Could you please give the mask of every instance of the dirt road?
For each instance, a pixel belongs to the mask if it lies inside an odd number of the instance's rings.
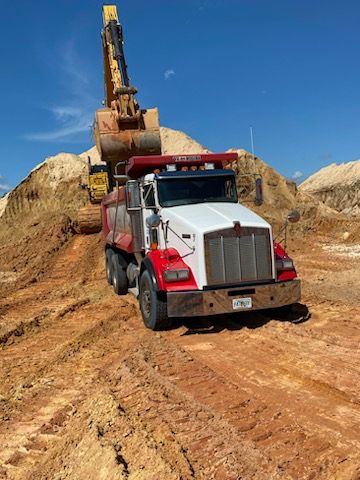
[[[192,479],[323,479],[360,480],[360,258],[322,249],[321,240],[292,246],[304,284],[303,302],[309,308],[299,307],[291,319],[254,314],[186,322],[167,332],[153,333],[143,328],[134,297],[115,297],[103,278],[101,245],[97,236],[76,236],[60,254],[54,267],[44,279],[23,289],[7,293],[0,299],[0,478],[12,479]]]

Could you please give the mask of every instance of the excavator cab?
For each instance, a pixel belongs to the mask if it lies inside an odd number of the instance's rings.
[[[89,165],[88,187],[90,202],[94,204],[101,203],[102,199],[105,195],[109,193],[110,186],[109,182],[109,178],[108,167],[104,165]]]

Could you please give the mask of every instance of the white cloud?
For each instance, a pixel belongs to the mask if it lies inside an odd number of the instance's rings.
[[[293,173],[291,178],[295,180],[298,180],[303,177],[304,173],[298,170],[297,170]]]
[[[68,77],[74,81],[74,87],[78,90],[84,86],[89,84],[89,80],[85,72],[81,67],[81,60],[76,50],[74,41],[68,40],[67,42],[63,42],[60,50],[59,55],[62,60],[59,64],[60,68]]]
[[[70,122],[64,122],[63,128],[59,128],[49,131],[26,134],[22,137],[27,140],[34,141],[49,141],[64,140],[72,135],[88,131],[90,132],[92,123],[92,119],[89,117],[78,116],[77,118],[73,117]]]
[[[168,69],[164,72],[164,76],[165,80],[169,80],[172,77],[176,75],[176,72],[172,69]]]
[[[65,104],[46,106],[45,109],[52,115],[54,122],[55,128],[43,131],[27,133],[22,138],[31,141],[73,141],[81,133],[88,132],[90,133],[95,110],[99,102],[86,92],[89,90],[89,81],[84,68],[81,64],[81,60],[76,51],[74,42],[69,41],[62,44],[59,54],[61,60],[58,64],[58,68],[57,72],[60,82],[65,85],[64,94],[70,101]]]
[[[4,176],[0,175],[0,194],[3,194],[10,190],[10,186],[6,184],[6,180]]]
[[[53,114],[57,120],[62,121],[66,121],[70,119],[78,118],[81,114],[81,108],[70,106],[56,106],[48,109],[53,113]]]

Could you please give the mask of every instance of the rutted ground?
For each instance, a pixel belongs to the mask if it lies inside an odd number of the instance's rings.
[[[0,301],[0,478],[15,479],[212,479],[360,479],[360,299],[358,295],[360,283],[359,258],[338,256],[323,249],[321,241],[292,246],[304,283],[304,302],[310,310],[300,306],[291,319],[254,314],[186,322],[167,332],[154,333],[143,328],[134,297],[115,297],[103,279],[101,245],[97,236],[75,236],[60,253],[52,270],[39,281],[19,290],[9,291]]]

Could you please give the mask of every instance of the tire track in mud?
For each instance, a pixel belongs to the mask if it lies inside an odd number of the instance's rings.
[[[272,398],[261,389],[261,395],[252,388],[244,378],[244,385],[236,384],[230,370],[226,375],[217,368],[209,368],[206,363],[211,362],[200,362],[194,354],[196,350],[184,351],[174,347],[162,346],[157,352],[147,353],[149,363],[153,363],[153,368],[157,368],[159,373],[201,405],[208,408],[212,413],[220,416],[227,425],[227,428],[235,430],[238,441],[247,442],[255,448],[257,452],[264,456],[268,467],[268,475],[260,478],[271,478],[271,475],[283,475],[287,478],[301,479],[310,478],[313,474],[317,478],[326,478],[326,474],[333,470],[338,460],[335,454],[332,463],[324,472],[323,467],[323,460],[330,448],[326,435],[315,435],[311,430],[307,430],[292,416],[292,412],[285,410],[280,398]],[[204,354],[210,354],[206,347],[201,347]],[[344,459],[344,452],[339,451],[340,460]],[[220,363],[222,352],[219,351]]]
[[[334,385],[318,379],[319,370],[326,379],[326,372],[331,373],[333,366],[329,361],[326,350],[322,355],[318,352],[316,343],[302,353],[297,360],[297,355],[305,345],[299,344],[296,333],[301,326],[273,322],[255,331],[242,328],[239,332],[223,330],[222,334],[173,336],[172,340],[196,360],[189,369],[178,367],[176,362],[169,366],[169,361],[160,366],[161,372],[203,404],[207,404],[219,411],[249,439],[251,440],[291,478],[335,478],[335,472],[344,470],[352,461],[359,466],[360,432],[359,426],[360,408],[357,399],[356,382],[347,393]],[[338,376],[344,375],[341,384],[345,391],[346,382],[356,379],[351,372],[338,371]],[[306,368],[310,352],[316,354],[313,370]],[[200,361],[207,375],[196,371]],[[357,348],[355,339],[352,347]],[[305,371],[300,367],[303,363]]]
[[[212,334],[189,334],[192,327],[181,326],[171,331],[159,333],[150,332],[143,327],[134,298],[114,296],[103,278],[99,239],[76,236],[59,258],[47,278],[0,300],[0,313],[12,327],[19,325],[19,336],[14,329],[0,350],[0,408],[3,418],[0,430],[0,476],[9,480],[75,479],[151,479],[295,479],[359,480],[360,447],[358,391],[356,387],[360,363],[358,344],[360,328],[354,320],[359,311],[355,308],[313,298],[313,320],[296,326],[285,322],[263,321],[253,325],[229,319]]]
[[[45,339],[48,343],[46,348],[41,348],[37,338],[25,351],[32,359],[32,366],[22,363],[11,370],[10,380],[2,384],[7,395],[1,397],[3,406],[3,417],[5,421],[0,428],[0,463],[19,469],[20,463],[22,473],[28,469],[32,462],[27,450],[33,450],[31,445],[46,437],[46,448],[49,448],[49,439],[53,441],[61,424],[56,418],[66,418],[66,413],[91,392],[91,385],[103,368],[112,361],[114,355],[119,358],[119,348],[110,347],[108,337],[120,330],[126,331],[122,326],[133,312],[129,307],[126,316],[120,312],[109,317],[92,315],[92,320],[87,323],[83,320],[89,316],[89,305],[81,310],[70,314],[62,328],[64,338],[62,344],[58,335],[46,335]],[[75,318],[81,328],[75,333],[72,329],[69,337],[66,330]],[[24,350],[24,343],[15,345],[13,349]],[[10,359],[15,360],[14,352],[9,352],[9,347],[6,351]],[[12,476],[9,472],[9,478],[17,478],[18,472]],[[131,343],[136,340],[130,335]],[[107,355],[103,354],[106,346]],[[102,343],[107,340],[106,345]]]
[[[151,351],[158,350],[159,342],[151,339],[140,344],[121,365],[109,373],[107,378],[114,396],[122,408],[134,418],[138,417],[139,427],[150,433],[165,457],[174,448],[182,453],[188,466],[188,474],[179,478],[220,479],[232,479],[245,478],[250,479],[277,478],[276,473],[269,470],[261,454],[255,450],[250,443],[240,438],[237,431],[217,414],[188,395],[163,376],[156,367],[151,365]]]
[[[110,335],[121,326],[121,320],[133,314],[132,306],[128,307],[126,317],[121,307],[118,313],[113,313],[113,302],[109,303],[110,293],[99,296],[99,291],[104,290],[105,282],[99,282],[84,289],[76,283],[79,279],[73,275],[74,285],[67,285],[70,274],[79,270],[79,262],[84,254],[83,247],[89,244],[89,239],[75,239],[56,264],[51,274],[47,279],[19,291],[7,298],[5,303],[13,304],[13,310],[9,309],[6,313],[13,321],[9,330],[3,337],[3,346],[0,352],[0,357],[2,368],[0,372],[0,410],[3,422],[0,428],[1,462],[6,462],[10,465],[17,465],[22,457],[27,457],[25,446],[31,437],[37,437],[43,425],[49,423],[54,416],[69,404],[79,401],[83,394],[81,388],[100,372],[97,366],[74,366],[68,359],[75,359],[84,350],[88,349],[102,338]],[[103,305],[98,306],[98,299],[102,296]],[[121,306],[127,306],[126,302],[120,301]],[[83,298],[75,300],[77,295]],[[28,316],[24,320],[24,311]],[[104,354],[102,349],[100,359]]]
[[[86,237],[75,237],[64,252],[59,256],[47,277],[36,283],[11,293],[0,299],[0,343],[5,343],[9,338],[22,336],[27,330],[37,326],[46,316],[55,316],[73,305],[75,309],[80,297],[84,298],[84,290],[82,274],[86,267],[79,268],[83,262],[84,253],[89,252],[90,257],[94,256],[92,245],[94,239]],[[99,260],[92,262],[97,265]]]

